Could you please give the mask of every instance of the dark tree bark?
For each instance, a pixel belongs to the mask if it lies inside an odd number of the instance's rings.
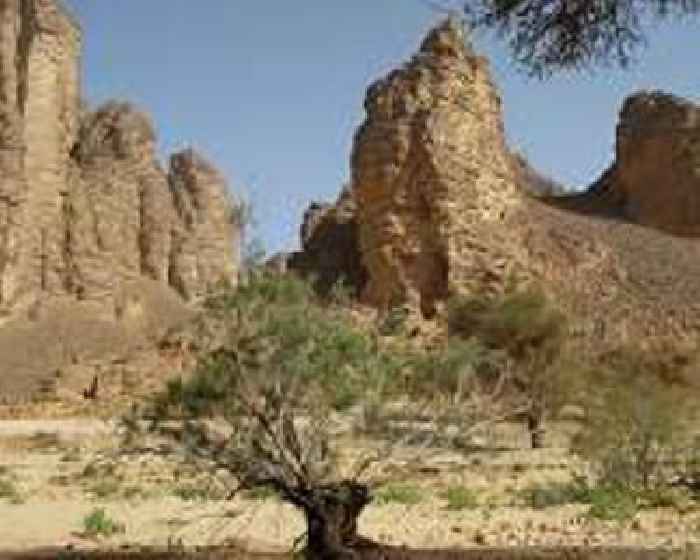
[[[533,407],[528,413],[527,420],[528,430],[530,434],[531,446],[532,449],[540,449],[544,447],[544,438],[545,432],[542,426],[543,422],[543,411],[538,407]]]
[[[307,540],[306,557],[315,560],[339,560],[354,559],[358,557],[356,550],[359,546],[366,545],[367,541],[357,534],[357,521],[364,508],[372,499],[367,485],[351,481],[344,481],[337,484],[332,484],[303,492],[301,500],[290,500],[305,513],[307,525]]]

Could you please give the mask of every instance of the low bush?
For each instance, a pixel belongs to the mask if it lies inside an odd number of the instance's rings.
[[[656,358],[646,356],[641,349],[628,349],[616,356],[603,367],[589,373],[589,396],[584,402],[585,418],[581,432],[574,439],[573,446],[575,451],[590,462],[601,485],[628,488],[632,491],[647,491],[662,487],[673,472],[669,471],[679,452],[689,448],[689,425],[697,398],[691,388],[664,380],[655,366]]]
[[[23,499],[14,481],[8,476],[0,477],[0,499],[14,504],[22,503]]]
[[[373,501],[379,505],[394,503],[405,505],[415,505],[419,503],[423,500],[423,494],[417,487],[405,484],[389,484],[378,490]]]
[[[554,483],[546,485],[535,485],[518,492],[521,498],[527,506],[536,509],[542,509],[576,503],[589,503],[590,494],[589,488],[583,483],[579,481],[562,483]]]
[[[476,509],[479,505],[478,496],[476,492],[468,488],[461,486],[450,486],[441,497],[447,501],[446,509],[454,511],[469,509]]]
[[[115,521],[107,515],[104,509],[95,509],[83,519],[84,534],[88,537],[94,538],[97,537],[103,537],[107,538],[119,533],[125,532],[125,526]]]

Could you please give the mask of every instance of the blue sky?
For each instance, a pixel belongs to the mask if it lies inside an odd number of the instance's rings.
[[[226,173],[234,192],[241,193],[253,204],[257,223],[256,233],[272,251],[296,246],[301,213],[312,199],[333,199],[349,175],[349,155],[353,132],[363,118],[362,103],[367,85],[410,56],[427,30],[440,17],[421,0],[68,0],[85,31],[84,84],[86,97],[92,105],[111,98],[128,98],[150,111],[158,128],[163,155],[190,144],[203,151]],[[590,183],[612,160],[617,113],[625,96],[638,89],[661,89],[697,100],[700,94],[698,25],[690,21],[650,29],[650,43],[631,70],[605,70],[590,74],[564,75],[542,82],[528,78],[511,65],[507,52],[493,36],[475,36],[476,49],[490,57],[494,76],[504,102],[506,128],[511,145],[523,151],[538,169],[576,188]]]

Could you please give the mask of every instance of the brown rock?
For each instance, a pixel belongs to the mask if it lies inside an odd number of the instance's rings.
[[[359,245],[359,230],[356,216],[357,208],[351,191],[345,188],[335,204],[312,203],[305,213],[301,231],[302,250],[291,255],[287,261],[287,268],[304,276],[313,278],[317,292],[326,296],[334,286],[340,282],[357,295],[361,294],[367,282],[367,271],[362,261]]]
[[[187,299],[197,297],[222,280],[235,285],[238,271],[239,226],[226,195],[226,183],[219,172],[191,151],[173,157],[171,173],[165,174],[156,157],[156,133],[149,117],[128,103],[110,102],[93,112],[86,111],[80,100],[81,29],[58,0],[0,0],[0,261],[0,393],[25,394],[67,363],[80,362],[82,352],[93,361],[127,355],[144,343],[154,344],[154,337],[188,315],[173,286]]]
[[[511,207],[519,202],[509,156],[504,140],[500,100],[491,81],[486,60],[475,55],[467,44],[462,26],[450,18],[428,34],[419,52],[410,62],[370,87],[365,104],[367,118],[356,134],[352,158],[352,185],[360,228],[360,246],[370,278],[364,296],[376,306],[385,309],[407,303],[425,316],[433,316],[448,293],[502,284],[511,265],[498,246],[508,233],[502,225]]]
[[[696,132],[694,111],[686,104],[656,96],[626,103],[619,132],[618,162],[591,191],[583,195],[536,198],[525,191],[531,182],[542,182],[536,171],[513,159],[505,147],[500,104],[485,62],[466,47],[460,26],[448,21],[431,32],[414,59],[368,89],[366,104],[367,118],[356,134],[352,160],[352,189],[359,232],[359,252],[369,274],[364,298],[381,310],[405,304],[424,318],[437,314],[448,296],[458,293],[490,293],[504,290],[511,283],[538,282],[555,301],[572,312],[572,337],[596,353],[622,341],[666,338],[675,342],[694,339],[700,329],[700,244],[696,239],[676,237],[646,226],[677,232],[689,232],[696,221],[692,196],[694,155],[689,150]],[[683,200],[689,200],[685,213],[678,216]],[[664,140],[668,146],[655,152],[654,146]],[[645,156],[634,159],[637,146]],[[329,209],[320,207],[316,213],[321,216]],[[667,202],[661,192],[671,192]]]
[[[172,155],[169,182],[179,223],[174,231],[170,261],[170,282],[187,300],[203,295],[208,290],[224,284],[236,285],[239,262],[240,225],[237,220],[235,203],[229,196],[225,180],[218,170],[193,149]]]

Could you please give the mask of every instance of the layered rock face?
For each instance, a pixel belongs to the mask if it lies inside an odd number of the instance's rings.
[[[367,281],[367,273],[359,247],[359,227],[357,219],[357,207],[351,190],[345,187],[335,204],[312,203],[305,213],[301,230],[301,240],[302,250],[293,254],[287,259],[286,268],[313,279],[318,292],[325,296],[336,285],[341,282],[357,296],[363,294]]]
[[[700,234],[700,107],[677,97],[657,92],[638,94],[627,99],[623,107],[617,131],[617,150],[613,182],[616,189],[625,200],[625,216],[630,220],[678,234],[695,236]]]
[[[370,276],[364,298],[383,310],[401,304],[420,310],[424,316],[432,316],[449,292],[500,286],[508,273],[509,263],[501,249],[509,232],[501,225],[519,200],[504,138],[500,100],[490,79],[487,61],[475,55],[466,42],[462,26],[451,19],[431,31],[411,61],[370,87],[365,102],[366,120],[356,134],[352,157],[352,187],[357,206],[361,252]]]
[[[617,128],[616,158],[614,163],[599,180],[582,194],[557,200],[556,204],[580,212],[617,218],[666,231],[675,235],[700,236],[700,107],[684,99],[660,92],[642,92],[625,99]]]
[[[179,292],[189,299],[204,295],[210,289],[236,278],[238,273],[240,234],[235,202],[227,193],[226,182],[220,172],[202,156],[190,149],[172,156],[169,177],[169,181],[174,201],[176,220],[173,232],[170,260],[169,281]]]
[[[366,102],[367,118],[357,132],[352,157],[352,203],[346,219],[359,233],[355,247],[368,276],[363,298],[382,311],[400,304],[424,318],[441,315],[442,303],[453,293],[489,293],[536,281],[554,301],[571,312],[573,337],[596,352],[628,340],[695,340],[700,329],[700,242],[657,230],[687,231],[694,211],[690,188],[695,180],[694,119],[686,104],[671,111],[675,118],[660,117],[672,107],[655,99],[652,111],[647,96],[627,103],[619,131],[620,144],[617,164],[590,193],[574,197],[556,197],[556,203],[544,196],[555,189],[506,150],[499,99],[490,79],[486,63],[467,47],[460,27],[448,21],[430,32],[416,57],[369,88]],[[315,206],[306,216],[307,232],[323,231],[323,223],[335,224],[338,205]],[[676,216],[684,200],[688,201],[687,214]],[[658,212],[642,201],[657,199]],[[666,136],[667,148],[655,148]],[[656,190],[672,193],[668,201]]]
[[[162,169],[156,154],[156,133],[149,117],[129,104],[111,102],[93,112],[85,112],[80,99],[81,30],[57,0],[0,0],[0,315],[0,346],[3,350],[0,365],[0,398],[10,392],[24,394],[63,363],[79,363],[78,353],[95,359],[126,355],[153,342],[157,335],[188,315],[183,302],[201,297],[207,290],[222,283],[237,284],[240,228],[224,178],[201,156],[190,150],[173,156],[169,171]],[[52,313],[61,313],[59,325]]]
[[[80,84],[79,73],[80,32],[73,22],[53,0],[3,0],[0,4],[0,56],[2,60],[0,82],[0,170],[2,174],[0,195],[0,307],[9,308],[26,302],[39,292],[56,293],[61,291],[63,227],[61,223],[63,199],[66,193],[70,171],[68,156],[78,129]]]

